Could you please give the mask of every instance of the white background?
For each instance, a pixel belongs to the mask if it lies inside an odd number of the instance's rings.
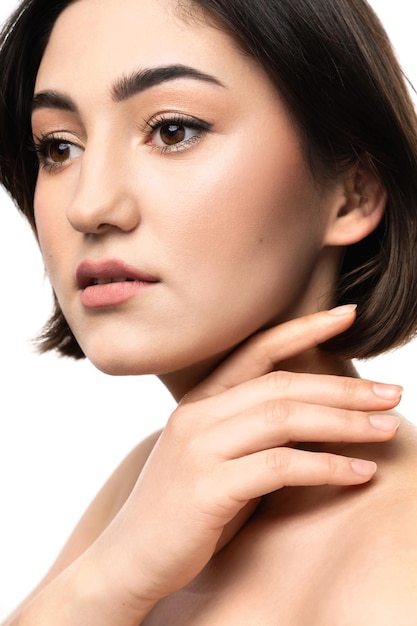
[[[37,247],[28,228],[2,192],[0,198],[0,233],[1,305],[0,344],[2,351],[0,407],[0,620],[11,610],[44,573],[82,512],[106,478],[129,450],[142,438],[162,425],[174,406],[172,399],[155,378],[112,378],[99,373],[88,362],[74,362],[51,355],[39,357],[32,352],[30,342],[47,317],[50,306],[50,293]],[[372,0],[372,4],[387,28],[402,64],[411,81],[417,85],[417,56],[414,39],[413,0]],[[415,409],[417,398],[414,369],[417,347],[416,341],[403,349],[358,366],[362,376],[403,384],[405,391],[401,407],[402,413],[417,424]],[[17,3],[13,0],[1,0],[0,23],[4,20]]]

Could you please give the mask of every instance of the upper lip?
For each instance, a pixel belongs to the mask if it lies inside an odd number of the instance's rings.
[[[78,266],[76,270],[76,281],[79,288],[84,289],[89,286],[95,285],[100,281],[111,282],[114,280],[130,280],[142,282],[158,282],[158,278],[152,275],[126,263],[118,259],[107,259],[99,261],[89,260],[82,261]]]

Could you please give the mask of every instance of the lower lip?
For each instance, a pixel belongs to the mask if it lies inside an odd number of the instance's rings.
[[[156,283],[151,282],[129,281],[117,282],[95,285],[90,286],[82,290],[80,298],[82,305],[88,308],[93,308],[110,307],[122,304]]]

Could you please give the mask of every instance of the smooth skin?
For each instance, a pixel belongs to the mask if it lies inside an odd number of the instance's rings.
[[[307,167],[296,127],[267,76],[255,63],[241,54],[227,35],[201,21],[184,21],[171,0],[77,0],[59,17],[37,76],[32,124],[41,164],[35,198],[35,217],[46,268],[62,308],[82,348],[96,366],[112,374],[157,373],[179,402],[164,430],[139,445],[111,477],[83,517],[49,574],[6,624],[24,626],[247,625],[309,626],[411,624],[416,612],[416,433],[405,421],[395,439],[400,419],[391,412],[401,399],[401,387],[358,380],[351,364],[319,350],[317,345],[348,328],[355,321],[354,305],[329,311],[331,290],[344,246],[362,239],[378,225],[387,195],[371,173],[359,168],[323,187],[313,180]],[[83,306],[75,272],[82,260],[120,259],[157,277],[157,283],[119,306],[95,308]],[[172,78],[120,98],[120,88],[135,72],[163,67],[191,66],[200,76]]]
[[[51,92],[71,101],[73,110],[52,104],[35,108],[32,118],[33,135],[43,153],[35,198],[35,219],[46,268],[65,316],[88,358],[99,368],[111,374],[157,373],[178,400],[214,368],[231,349],[261,328],[328,307],[330,289],[344,245],[358,241],[375,228],[383,213],[386,194],[367,172],[358,171],[321,188],[307,169],[298,131],[269,78],[255,63],[237,51],[231,39],[217,29],[196,22],[186,23],[174,12],[176,2],[124,0],[121,5],[111,0],[82,0],[71,5],[59,18],[42,61],[35,86],[37,99]],[[159,282],[117,309],[86,309],[81,301],[75,273],[82,260],[119,259],[155,277]],[[216,82],[185,77],[164,81],[121,100],[119,87],[135,73],[181,65],[212,77]],[[165,146],[163,131],[182,116],[185,139]],[[210,130],[192,128],[200,119]],[[59,157],[60,145],[68,148]],[[366,196],[366,207],[359,203]]]
[[[376,466],[352,466],[352,457],[308,452],[288,446],[295,430],[303,441],[319,430],[322,441],[384,442],[394,437],[398,422],[384,412],[399,401],[401,388],[341,377],[268,373],[276,361],[288,358],[343,329],[353,321],[354,311],[348,309],[343,316],[325,312],[299,319],[255,336],[189,395],[172,416],[154,447],[156,436],[140,445],[125,461],[91,505],[46,579],[17,613],[15,624],[53,624],[59,615],[60,624],[226,624],[233,614],[243,624],[271,623],[302,624],[307,617],[312,624],[326,624],[321,617],[335,600],[333,586],[335,572],[321,580],[323,600],[315,609],[319,621],[313,621],[307,599],[317,583],[317,576],[311,580],[311,568],[327,567],[343,555],[353,538],[361,538],[363,523],[378,522],[381,530],[381,503],[386,507],[387,488],[399,492],[391,476],[372,482],[367,491],[346,492],[339,487],[301,491],[302,485],[359,485],[370,481]],[[398,469],[413,460],[405,442],[397,444],[406,458],[398,465],[398,447],[381,451],[382,445],[368,450],[389,469],[394,457]],[[236,414],[234,404],[223,400],[236,395],[256,399],[257,411],[253,416],[244,413]],[[376,547],[367,534],[355,552],[360,560]],[[288,594],[287,572],[298,564],[297,593]],[[328,529],[349,522],[349,535],[337,533],[330,551]],[[340,594],[339,602],[345,602],[357,589],[351,583]],[[309,554],[315,555],[306,571],[306,556],[299,553],[311,539]],[[352,451],[363,456],[366,446],[343,446],[344,455]],[[383,524],[392,524],[399,513],[391,505]],[[338,568],[343,575],[350,574],[351,564],[345,558]],[[265,437],[260,446],[252,441],[251,434]],[[291,555],[284,549],[287,535],[291,537]],[[300,418],[307,404],[311,406],[309,418]],[[253,364],[250,380],[245,366],[249,360]],[[261,557],[254,560],[254,546],[259,548]],[[339,603],[330,618],[341,615]],[[297,530],[299,550],[292,544]],[[314,521],[304,524],[303,518],[309,515]],[[246,426],[246,442],[242,436],[242,425]],[[219,415],[215,407],[221,407],[225,414]],[[277,607],[277,589],[282,590]],[[286,417],[279,412],[285,405]],[[235,451],[238,438],[241,450]]]

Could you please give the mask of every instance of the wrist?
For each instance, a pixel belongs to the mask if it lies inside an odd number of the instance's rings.
[[[71,621],[68,622],[68,626],[116,626],[138,626],[157,602],[139,593],[132,594],[122,585],[122,578],[117,575],[117,568],[102,567],[90,561],[88,552],[81,558],[83,562],[74,567],[74,571],[69,570],[69,583],[66,593],[71,606]]]

